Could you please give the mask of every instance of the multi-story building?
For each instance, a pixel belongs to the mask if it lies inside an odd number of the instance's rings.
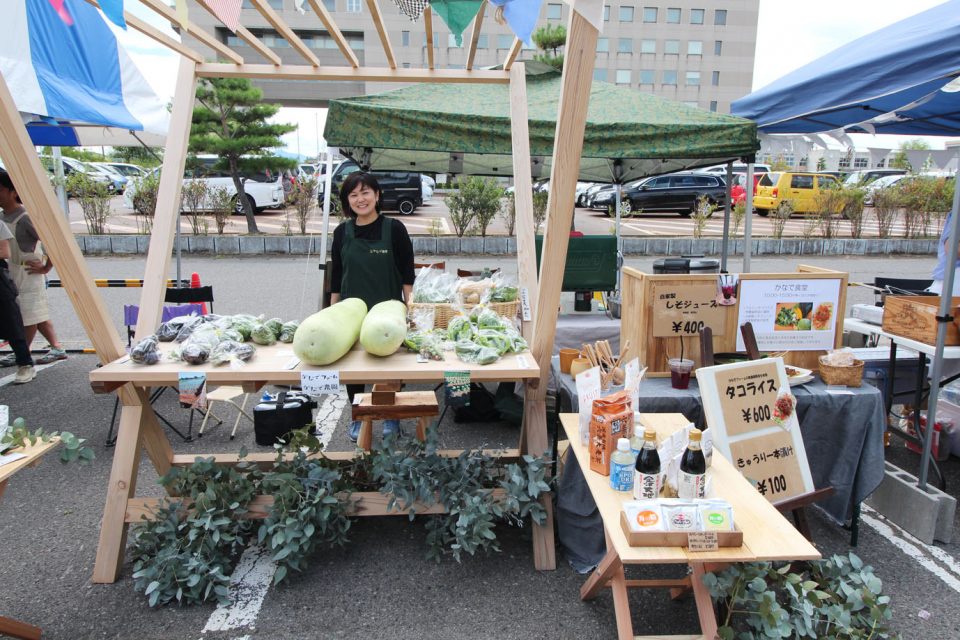
[[[714,111],[729,112],[730,102],[751,92],[760,0],[669,0],[665,2],[624,0],[605,5],[603,31],[598,40],[594,78]],[[398,87],[397,83],[367,82],[303,82],[280,80],[257,80],[267,99],[290,106],[325,106],[327,99],[376,93]],[[365,0],[323,0],[363,66],[387,66],[387,60]],[[380,9],[399,66],[421,68],[427,65],[427,45],[423,20],[415,22],[404,16],[390,0],[379,0]],[[308,4],[306,14],[298,13],[295,0],[267,0],[324,64],[341,65],[346,61]],[[515,38],[507,26],[496,23],[489,8],[478,41],[475,68],[502,64]],[[464,68],[471,28],[465,32],[461,48],[441,19],[433,19],[434,60],[436,68]],[[303,59],[246,0],[240,21],[286,62],[301,64]],[[256,52],[207,13],[198,9],[191,12],[191,20],[219,37],[250,62],[264,62]],[[559,0],[545,0],[539,24],[566,24],[570,7]],[[519,59],[531,59],[536,51],[525,48]]]

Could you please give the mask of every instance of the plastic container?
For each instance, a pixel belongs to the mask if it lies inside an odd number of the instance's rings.
[[[680,257],[659,259],[654,261],[653,266],[653,270],[654,274],[690,274],[719,273],[720,269],[720,261],[715,259],[707,259],[702,256],[682,256]]]
[[[678,390],[687,389],[689,385],[690,376],[694,365],[694,361],[688,359],[670,358],[668,364],[671,375],[671,384],[673,388]]]
[[[619,438],[617,442],[617,449],[611,457],[610,466],[610,482],[611,486],[615,491],[626,492],[632,492],[634,480],[635,462],[635,458],[631,451],[629,438]]]

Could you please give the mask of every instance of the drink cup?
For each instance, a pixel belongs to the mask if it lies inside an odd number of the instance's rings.
[[[559,351],[559,361],[561,373],[569,374],[571,365],[574,359],[579,358],[579,350],[570,348],[561,348]]]
[[[688,359],[670,358],[668,362],[671,374],[671,384],[674,389],[687,389],[689,385],[690,375],[694,365],[694,361]]]

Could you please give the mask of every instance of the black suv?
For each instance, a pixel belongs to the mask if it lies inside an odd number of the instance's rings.
[[[385,211],[397,211],[404,215],[409,215],[414,213],[417,207],[422,206],[422,185],[420,173],[393,171],[370,171],[381,187],[381,209]],[[339,189],[346,177],[352,173],[360,170],[360,166],[351,161],[345,161],[338,166],[331,179],[331,198],[339,198]],[[321,191],[318,198],[321,207],[323,202],[323,195]]]
[[[726,186],[722,177],[706,173],[685,172],[654,177],[628,185],[623,192],[623,197],[629,204],[632,212],[653,212],[674,211],[685,217],[690,216],[695,209],[697,200],[704,195],[712,205],[721,206],[726,203]]]

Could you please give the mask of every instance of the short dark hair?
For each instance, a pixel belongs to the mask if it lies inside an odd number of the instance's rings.
[[[0,185],[12,191],[17,192],[12,180],[7,171],[0,169]],[[19,193],[17,193],[16,199],[18,203],[23,204],[19,196]]]
[[[349,194],[355,190],[360,185],[366,186],[375,191],[378,195],[377,201],[375,207],[378,214],[381,212],[381,204],[380,197],[382,191],[377,180],[372,174],[361,171],[357,171],[352,173],[345,179],[340,188],[339,193],[341,205],[341,211],[354,221],[357,217],[356,213],[354,213],[349,204]]]

